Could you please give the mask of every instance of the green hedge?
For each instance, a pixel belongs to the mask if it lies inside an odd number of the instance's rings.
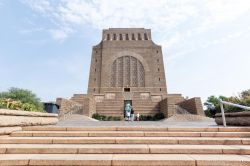
[[[102,121],[120,121],[121,119],[121,117],[115,117],[109,116],[101,115],[97,113],[96,113],[92,115],[92,118]]]
[[[164,119],[165,117],[163,113],[158,113],[153,116],[147,115],[140,115],[140,116],[139,120],[142,121],[156,121]]]
[[[147,115],[140,115],[140,121],[155,121],[160,120],[165,118],[164,114],[162,113],[158,113],[153,116]],[[120,121],[121,119],[121,117],[117,117],[107,116],[96,113],[92,115],[92,118],[102,121]]]

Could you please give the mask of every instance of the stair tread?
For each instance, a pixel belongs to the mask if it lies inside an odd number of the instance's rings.
[[[126,145],[114,145],[112,144],[108,145],[104,144],[100,144],[96,145],[97,144],[80,145],[76,144],[72,145],[58,144],[53,144],[49,145],[43,144],[13,144],[7,144],[4,146],[0,146],[0,154],[41,154],[134,154],[132,153],[141,154],[199,154],[233,154],[250,155],[250,146],[246,147],[218,145],[213,146],[209,145],[150,145],[132,145],[134,144]]]
[[[119,137],[112,136],[108,137],[99,137],[101,139],[118,138],[116,139],[202,139],[221,140],[250,140],[250,138],[239,138],[223,137],[164,137],[166,136],[158,137],[145,137],[141,136],[137,137]],[[61,136],[57,137],[25,137],[0,137],[0,140],[7,139],[19,139],[23,138],[28,139],[44,139],[48,138],[63,139],[67,138],[71,139],[75,139],[80,138],[80,139],[85,138],[89,138],[98,139],[98,137],[83,137],[84,136],[76,137],[60,137]]]
[[[196,144],[209,145],[250,145],[250,138],[228,138],[216,137],[218,138],[210,137],[11,137],[7,138],[0,138],[0,144],[15,144],[19,143],[28,144],[171,144],[198,145]]]
[[[11,135],[13,137],[33,137],[35,136],[40,137],[38,136],[47,137],[53,137],[57,136],[66,137],[64,136],[73,137],[81,137],[79,136],[86,137],[96,136],[103,137],[111,136],[124,137],[139,137],[137,136],[146,137],[234,137],[245,138],[250,137],[250,133],[248,132],[189,132],[185,132],[165,131],[15,131],[17,132],[12,132]]]
[[[116,150],[117,153],[174,153],[185,154],[189,152],[193,154],[201,153],[206,154],[212,153],[217,154],[225,154],[235,152],[238,154],[250,154],[250,145],[212,145],[214,146],[208,145],[157,145],[141,144],[137,145],[131,144],[84,144],[81,145],[77,144],[7,144],[1,145],[0,143],[0,153],[4,154],[15,153],[30,153],[41,152],[41,149],[46,149],[50,151],[43,151],[42,153],[100,153],[115,153],[111,150]]]
[[[15,163],[19,165],[80,165],[188,165],[192,166],[205,164],[216,165],[250,165],[250,155],[216,155],[212,154],[208,155],[203,155],[171,154],[34,154],[2,154],[0,157],[0,164],[3,165],[11,164]]]
[[[26,130],[33,131],[71,131],[80,130],[85,131],[83,130],[92,131],[115,131],[119,130],[130,131],[149,131],[147,130],[154,131],[181,131],[179,132],[188,131],[194,132],[199,131],[204,131],[209,132],[207,131],[220,132],[250,132],[250,127],[225,127],[227,128],[221,127],[177,127],[151,126],[142,126],[144,127],[138,126],[117,126],[119,127],[111,126],[97,126],[77,127],[70,127],[50,126],[32,126],[30,127],[22,127],[23,131],[28,131]]]

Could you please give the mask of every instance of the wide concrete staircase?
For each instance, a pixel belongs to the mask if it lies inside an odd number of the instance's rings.
[[[202,166],[206,165],[215,166],[225,165],[240,166],[238,165],[250,166],[250,128],[220,128],[216,127],[212,128],[188,128],[144,127],[57,127],[52,126],[48,127],[23,127],[22,131],[13,132],[8,136],[0,136],[0,165],[85,165],[123,165],[125,166],[132,165],[136,166],[141,165],[155,165],[159,166],[168,165]]]

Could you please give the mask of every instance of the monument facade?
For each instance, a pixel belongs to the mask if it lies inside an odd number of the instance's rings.
[[[165,114],[166,118],[178,113],[188,113],[202,115],[204,114],[200,98],[185,99],[179,94],[169,94],[167,90],[164,65],[162,49],[160,45],[155,44],[152,40],[150,29],[138,28],[112,28],[103,30],[101,42],[92,48],[92,55],[90,69],[88,89],[87,94],[75,94],[70,100],[79,104],[82,105],[82,113],[88,116],[92,116],[93,113],[98,113],[102,115],[124,117],[124,107],[126,103],[130,103],[136,113],[140,113],[142,115],[154,115],[161,112]]]

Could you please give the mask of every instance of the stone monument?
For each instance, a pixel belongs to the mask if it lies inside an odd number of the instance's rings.
[[[101,42],[92,48],[92,56],[90,68],[88,90],[87,94],[74,94],[70,101],[77,103],[83,106],[82,113],[88,116],[92,116],[93,113],[97,113],[108,116],[124,116],[124,107],[128,102],[133,108],[136,114],[138,112],[142,115],[154,115],[161,112],[167,117],[180,112],[177,110],[185,110],[184,112],[192,114],[204,115],[202,104],[200,98],[184,99],[181,94],[169,94],[167,90],[162,49],[160,45],[155,44],[152,40],[151,35],[151,30],[142,28],[111,28],[103,30]]]

